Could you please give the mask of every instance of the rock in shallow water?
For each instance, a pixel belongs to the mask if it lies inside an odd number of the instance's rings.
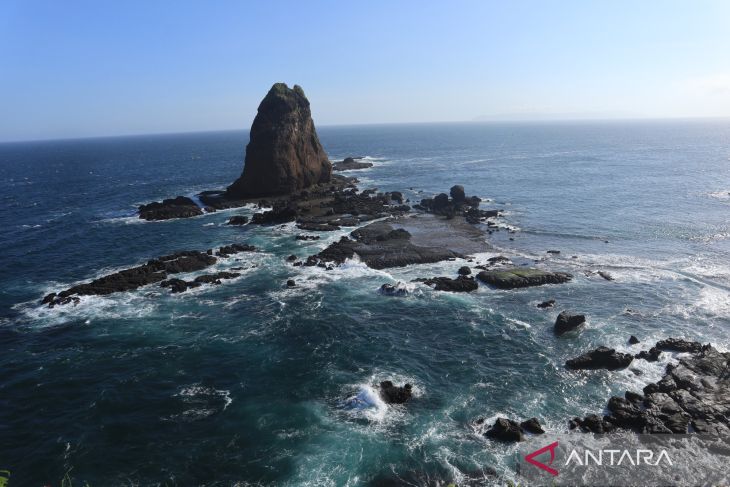
[[[403,386],[396,386],[390,381],[384,381],[380,383],[380,394],[384,402],[391,404],[401,404],[406,402],[412,398],[412,384],[406,384]]]
[[[556,335],[562,335],[568,332],[575,330],[586,322],[585,315],[579,314],[574,314],[567,311],[562,311],[557,318],[554,327],[554,331]]]
[[[633,359],[633,355],[618,352],[614,349],[603,347],[599,347],[594,350],[573,359],[568,360],[565,364],[567,368],[576,370],[583,369],[600,369],[615,370],[628,367]]]
[[[501,270],[488,270],[482,271],[477,274],[477,278],[483,282],[499,289],[511,289],[543,285],[548,284],[558,284],[567,282],[572,279],[572,275],[564,272],[550,272],[532,268],[510,268]]]
[[[727,372],[730,368],[730,353],[722,353],[709,345],[705,345],[691,356],[680,360],[678,364],[668,366],[664,377],[657,383],[648,384],[643,390],[644,396],[627,391],[624,398],[613,396],[609,401],[607,408],[610,414],[603,417],[588,415],[584,419],[576,418],[570,421],[569,426],[589,432],[602,433],[613,431],[617,428],[630,429],[640,433],[686,433],[690,432],[705,433],[726,436],[730,433],[730,377]]]
[[[154,202],[144,205],[139,205],[139,218],[150,221],[157,220],[164,220],[176,218],[185,218],[204,214],[199,206],[191,199],[187,197],[179,196],[175,198],[166,199],[161,202]]]
[[[422,282],[438,291],[457,292],[471,292],[478,289],[478,284],[473,278],[462,275],[455,279],[444,277],[422,278],[416,279],[417,282]]]

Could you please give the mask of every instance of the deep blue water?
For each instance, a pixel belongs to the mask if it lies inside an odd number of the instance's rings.
[[[226,186],[240,174],[247,133],[232,132],[0,144],[1,245],[0,286],[0,469],[10,469],[14,485],[58,485],[64,474],[94,485],[366,485],[391,474],[407,479],[461,479],[463,474],[491,466],[508,478],[511,447],[488,442],[469,426],[478,417],[540,418],[551,430],[565,431],[568,417],[601,412],[609,396],[658,379],[670,356],[655,364],[636,361],[629,370],[572,374],[561,367],[565,360],[601,344],[627,351],[631,333],[646,342],[677,335],[730,348],[730,122],[672,122],[399,125],[319,128],[320,138],[333,161],[351,155],[368,155],[376,166],[356,173],[363,187],[402,191],[413,201],[463,183],[468,193],[492,200],[483,207],[502,209],[515,234],[499,231],[488,238],[496,254],[541,260],[537,266],[574,273],[570,284],[512,291],[480,290],[468,295],[451,295],[413,284],[409,298],[391,299],[377,294],[381,283],[455,273],[461,261],[376,272],[354,261],[333,272],[285,265],[287,254],[311,255],[346,232],[335,232],[318,242],[295,242],[293,226],[228,228],[224,223],[233,213],[251,214],[253,209],[225,211],[190,219],[147,223],[134,218],[136,204]],[[218,268],[245,266],[241,279],[172,296],[154,286],[130,293],[84,299],[78,307],[40,308],[37,301],[46,293],[177,250],[202,249],[233,242],[250,242],[263,250],[219,263]],[[415,384],[417,397],[404,408],[384,405],[352,412],[342,402],[385,379]],[[578,337],[556,339],[550,326],[562,308],[585,312],[590,323]],[[559,301],[555,310],[539,311],[534,304],[550,297]],[[617,279],[612,283],[584,272],[605,269]],[[300,286],[286,290],[287,278],[295,278]],[[547,258],[547,249],[560,249],[561,255]]]

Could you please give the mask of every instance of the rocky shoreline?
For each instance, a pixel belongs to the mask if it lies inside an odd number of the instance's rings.
[[[320,251],[300,261],[295,255],[286,260],[294,266],[316,266],[331,270],[353,258],[375,270],[463,259],[472,264],[461,266],[453,276],[426,276],[413,280],[441,292],[474,292],[483,287],[493,292],[536,286],[567,284],[574,278],[569,273],[515,265],[505,256],[493,257],[484,262],[474,262],[472,255],[489,250],[485,236],[495,230],[499,210],[482,208],[482,199],[468,195],[461,184],[412,205],[400,191],[380,192],[376,189],[359,190],[356,179],[331,173],[368,168],[373,164],[352,156],[332,165],[318,140],[310,114],[309,103],[300,87],[275,84],[263,100],[253,125],[242,176],[225,190],[201,192],[197,197],[203,206],[184,195],[139,207],[139,218],[150,221],[194,217],[219,210],[255,205],[260,209],[250,219],[245,215],[233,215],[227,225],[245,228],[249,225],[277,225],[291,222],[308,234],[297,235],[297,240],[318,240],[318,235],[353,227],[352,231]],[[635,360],[657,361],[664,350],[689,354],[668,366],[661,381],[647,385],[641,394],[629,391],[622,397],[610,397],[605,416],[594,414],[568,420],[568,429],[602,434],[624,428],[641,433],[730,433],[730,353],[721,353],[710,345],[670,338],[634,355],[603,346],[566,361],[565,368],[578,374],[597,369],[616,370],[628,367]],[[256,251],[251,245],[231,244],[214,251],[185,251],[167,255],[43,297],[41,304],[50,307],[80,303],[80,297],[131,291],[154,284],[178,294],[203,285],[214,285],[241,275],[233,269],[182,279],[177,275],[200,271],[233,254]],[[527,434],[541,434],[545,431],[536,417],[520,422],[500,417],[489,429],[481,417],[471,426],[488,438],[500,441],[522,441]],[[584,315],[562,311],[552,328],[556,336],[577,337],[587,319]],[[404,404],[412,400],[412,385],[396,386],[389,380],[379,385],[380,397],[388,404]],[[381,285],[379,292],[386,296],[407,297],[409,292],[403,283]],[[609,282],[615,277],[600,270],[597,275]],[[548,299],[537,307],[552,308],[556,301]],[[288,279],[285,286],[296,287],[296,281]],[[559,255],[559,250],[548,250],[551,255]]]

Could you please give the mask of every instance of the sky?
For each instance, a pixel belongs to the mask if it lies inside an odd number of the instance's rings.
[[[301,85],[309,98],[316,125],[453,121],[710,117],[730,117],[730,4],[727,0],[539,1],[510,0],[388,1],[154,1],[0,0],[0,141],[236,129],[248,129],[261,99],[275,81]]]

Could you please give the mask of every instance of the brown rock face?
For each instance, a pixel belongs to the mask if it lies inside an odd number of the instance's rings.
[[[297,84],[291,90],[285,83],[275,83],[260,104],[250,132],[250,141],[247,147],[243,174],[227,190],[228,196],[242,198],[288,194],[315,184],[328,182],[331,176],[332,168],[327,156],[319,141],[311,116],[310,105],[301,88]]]

